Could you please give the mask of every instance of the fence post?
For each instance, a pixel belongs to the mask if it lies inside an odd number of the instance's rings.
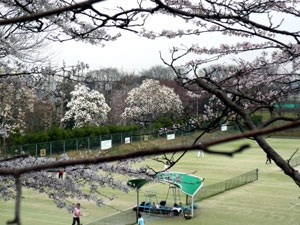
[[[49,144],[49,149],[51,153],[51,157],[52,155],[52,141],[50,141]]]
[[[49,145],[50,153],[51,158],[52,156],[52,142],[50,142]]]
[[[37,159],[37,157],[38,153],[37,155],[38,150],[37,143],[36,146],[35,156]]]
[[[102,136],[101,134],[99,137],[99,147],[101,151],[101,146]]]
[[[90,137],[88,137],[88,150],[90,150]]]
[[[64,139],[63,142],[63,153],[67,152],[66,151],[66,150],[65,147],[66,149],[65,141]]]
[[[76,138],[76,151],[78,151],[78,138]]]

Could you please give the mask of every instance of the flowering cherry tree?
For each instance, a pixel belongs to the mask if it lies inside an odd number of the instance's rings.
[[[74,205],[71,200],[78,199],[84,199],[88,201],[95,202],[95,205],[100,206],[105,205],[107,201],[112,201],[115,197],[114,195],[106,195],[101,192],[101,188],[107,188],[117,189],[128,193],[129,189],[126,183],[121,180],[114,178],[114,173],[132,176],[137,176],[137,174],[145,174],[146,169],[142,167],[140,168],[134,168],[131,166],[143,159],[138,158],[134,160],[124,160],[123,162],[115,163],[105,163],[90,165],[70,166],[66,168],[62,167],[58,167],[54,169],[50,168],[46,170],[21,175],[17,177],[17,182],[15,182],[15,178],[11,176],[0,176],[0,198],[6,200],[14,199],[20,197],[18,194],[16,198],[16,189],[20,195],[23,187],[25,188],[46,194],[51,199],[58,208],[64,208],[71,212],[72,212]],[[29,165],[35,167],[51,163],[61,163],[70,160],[75,160],[65,155],[61,155],[58,160],[54,158],[47,158],[43,157],[39,158],[23,156],[24,157],[16,157],[9,160],[0,160],[1,169],[8,170],[13,169],[17,170],[25,168]],[[59,179],[57,175],[57,171],[64,171],[65,173],[64,179]],[[19,218],[16,219],[18,220],[9,222],[20,224]],[[90,186],[88,190],[86,189],[87,185]]]
[[[159,81],[150,79],[146,79],[139,87],[133,89],[128,93],[128,97],[126,99],[126,106],[125,110],[122,115],[122,118],[140,122],[148,123],[152,121],[158,117],[164,115],[168,115],[174,118],[178,117],[182,114],[183,110],[182,102],[179,97],[172,89],[165,86],[159,84]]]
[[[23,86],[23,80],[16,78],[11,78],[9,79],[0,79],[0,88],[2,91],[0,95],[0,143],[2,143],[2,146],[0,146],[0,151],[1,149],[0,155],[4,155],[3,154],[2,150],[5,149],[5,141],[17,128],[23,131],[26,127],[24,120],[26,113],[33,111],[33,104],[35,100],[35,96],[33,92],[28,88]]]
[[[99,93],[98,91],[92,90],[83,85],[80,84],[75,86],[75,90],[71,92],[71,101],[67,105],[68,110],[65,114],[62,120],[65,124],[69,122],[74,123],[74,127],[80,127],[86,125],[100,125],[104,123],[107,119],[107,115],[111,108],[106,104],[103,94]]]
[[[65,41],[70,39],[87,41],[93,44],[116,39],[119,35],[112,27],[122,30],[134,31],[147,38],[155,39],[161,37],[173,38],[193,36],[196,43],[189,45],[185,43],[172,49],[170,56],[161,56],[165,63],[171,67],[177,76],[177,81],[187,88],[201,96],[209,99],[200,118],[201,121],[206,121],[207,127],[200,127],[204,133],[218,126],[222,123],[238,124],[242,130],[241,134],[223,140],[207,142],[203,144],[170,149],[161,151],[154,149],[129,155],[121,155],[110,160],[141,156],[137,154],[149,155],[200,148],[209,152],[208,146],[243,137],[252,137],[266,154],[300,187],[300,174],[263,138],[263,134],[298,126],[300,124],[298,116],[290,117],[283,117],[274,113],[274,102],[283,101],[289,96],[298,93],[299,82],[300,36],[299,27],[300,3],[296,1],[277,1],[255,0],[246,1],[232,0],[205,0],[201,1],[177,0],[151,0],[137,1],[136,5],[128,4],[109,8],[100,0],[78,2],[58,0],[59,1],[1,1],[0,25],[7,27],[5,35],[0,35],[2,42],[16,33],[22,34],[26,33],[43,34],[48,31],[52,31],[46,39],[51,40]],[[20,199],[21,175],[28,173],[63,166],[85,165],[102,163],[103,158],[83,160],[52,162],[20,168],[0,169],[1,179],[7,179],[7,175],[14,176],[17,193],[17,199]],[[252,116],[261,108],[270,113],[270,120],[258,125],[252,120]],[[152,30],[146,26],[148,21],[158,16],[163,16]],[[285,121],[294,121],[279,127],[268,127],[278,120]],[[20,225],[18,207],[16,207],[15,222]],[[135,118],[130,114],[125,111],[124,116],[128,118]],[[14,49],[1,44],[6,51]],[[170,20],[166,26],[162,25],[164,20]]]
[[[201,41],[192,45],[174,47],[169,58],[164,57],[163,61],[173,69],[177,76],[178,81],[193,92],[209,98],[202,115],[201,122],[205,121],[208,125],[202,128],[203,134],[214,128],[219,127],[222,123],[237,124],[242,131],[259,129],[267,127],[278,121],[295,121],[299,120],[298,116],[290,117],[283,117],[274,113],[274,104],[278,101],[285,101],[288,97],[299,93],[299,41],[300,35],[298,28],[291,28],[290,24],[296,24],[299,20],[299,3],[294,1],[263,1],[259,0],[245,1],[203,1],[199,2],[187,1],[167,1],[154,0],[155,6],[152,10],[183,19],[189,25],[176,29],[165,28],[159,31],[143,31],[144,36],[151,38],[163,37],[173,38],[194,35],[204,39],[206,35],[214,36],[214,42],[206,42],[205,46]],[[300,186],[300,174],[263,137],[258,135],[252,137],[267,155],[289,176]],[[252,117],[257,111],[262,109],[270,113],[270,120],[258,125],[253,122]],[[193,89],[194,84],[197,88]]]

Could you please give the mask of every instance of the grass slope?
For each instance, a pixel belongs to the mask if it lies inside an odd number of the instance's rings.
[[[150,218],[144,215],[147,224],[156,225],[160,224],[169,225],[185,224],[202,225],[258,225],[263,224],[280,225],[284,224],[291,225],[300,225],[300,216],[299,212],[300,208],[299,189],[290,178],[285,175],[275,164],[265,165],[266,156],[255,143],[248,140],[229,143],[214,147],[214,149],[229,151],[246,142],[251,144],[251,148],[244,152],[231,158],[222,156],[212,155],[206,154],[204,158],[197,158],[197,151],[187,153],[184,157],[172,170],[189,173],[194,173],[198,176],[205,177],[205,185],[210,184],[230,178],[258,167],[259,171],[259,180],[252,183],[204,200],[198,203],[198,208],[194,211],[195,215],[192,220],[186,220],[181,217],[168,217],[161,219]],[[23,196],[21,216],[23,225],[71,224],[72,215],[68,213],[65,209],[57,209],[51,200],[43,195],[25,189]],[[80,201],[83,207],[82,210],[85,216],[81,219],[83,224],[87,224],[98,219],[117,212],[114,208],[121,210],[132,207],[136,204],[136,195],[135,191],[128,193],[122,193],[115,190],[103,189],[102,192],[106,195],[111,195],[115,194],[119,197],[113,201],[106,203],[111,207],[106,207],[98,208],[91,202]],[[287,159],[299,146],[300,140],[296,139],[270,139],[268,140],[283,157]],[[157,201],[166,199],[169,186],[158,183],[150,183],[143,188],[140,193],[140,200],[144,200],[144,191],[153,190],[157,191]],[[7,220],[12,219],[14,212],[14,202],[10,201],[6,202],[0,201],[0,225],[5,224]],[[157,170],[162,169],[162,165],[147,159],[147,163]],[[173,197],[170,192],[167,201],[171,204]],[[184,202],[185,198],[181,194],[181,201]]]

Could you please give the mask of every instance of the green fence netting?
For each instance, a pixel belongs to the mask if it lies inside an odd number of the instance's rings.
[[[127,225],[136,224],[136,212],[131,208],[126,210],[125,210],[111,215],[104,218],[90,222],[91,223],[86,223],[86,225]]]
[[[230,190],[246,184],[254,181],[258,180],[258,169],[256,169],[248,172],[221,182],[205,186],[204,185],[200,191],[199,191],[195,197],[195,201],[199,201],[206,198],[219,194],[228,190]]]
[[[134,132],[118,133],[104,135],[92,137],[79,138],[75,139],[60,140],[41,143],[16,146],[11,146],[7,148],[6,152],[6,156],[10,157],[22,154],[26,154],[37,157],[42,156],[49,156],[62,154],[71,151],[100,151],[104,149],[108,149],[117,147],[123,144],[128,144],[133,142],[137,143],[137,142],[141,143],[141,147],[157,147],[174,146],[178,146],[186,144],[192,141],[190,138],[196,132],[178,130],[165,134],[147,132],[142,134],[138,131]]]

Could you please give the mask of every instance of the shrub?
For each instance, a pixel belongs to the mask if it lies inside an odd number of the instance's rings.
[[[8,146],[12,146],[29,144],[33,144],[52,141],[72,139],[90,137],[103,135],[107,134],[118,133],[130,132],[138,130],[138,127],[134,125],[117,126],[115,125],[109,125],[105,126],[87,126],[78,128],[68,129],[64,129],[57,126],[52,126],[46,131],[37,132],[24,134],[21,134],[20,131],[17,131],[13,134],[12,134],[8,140]]]

